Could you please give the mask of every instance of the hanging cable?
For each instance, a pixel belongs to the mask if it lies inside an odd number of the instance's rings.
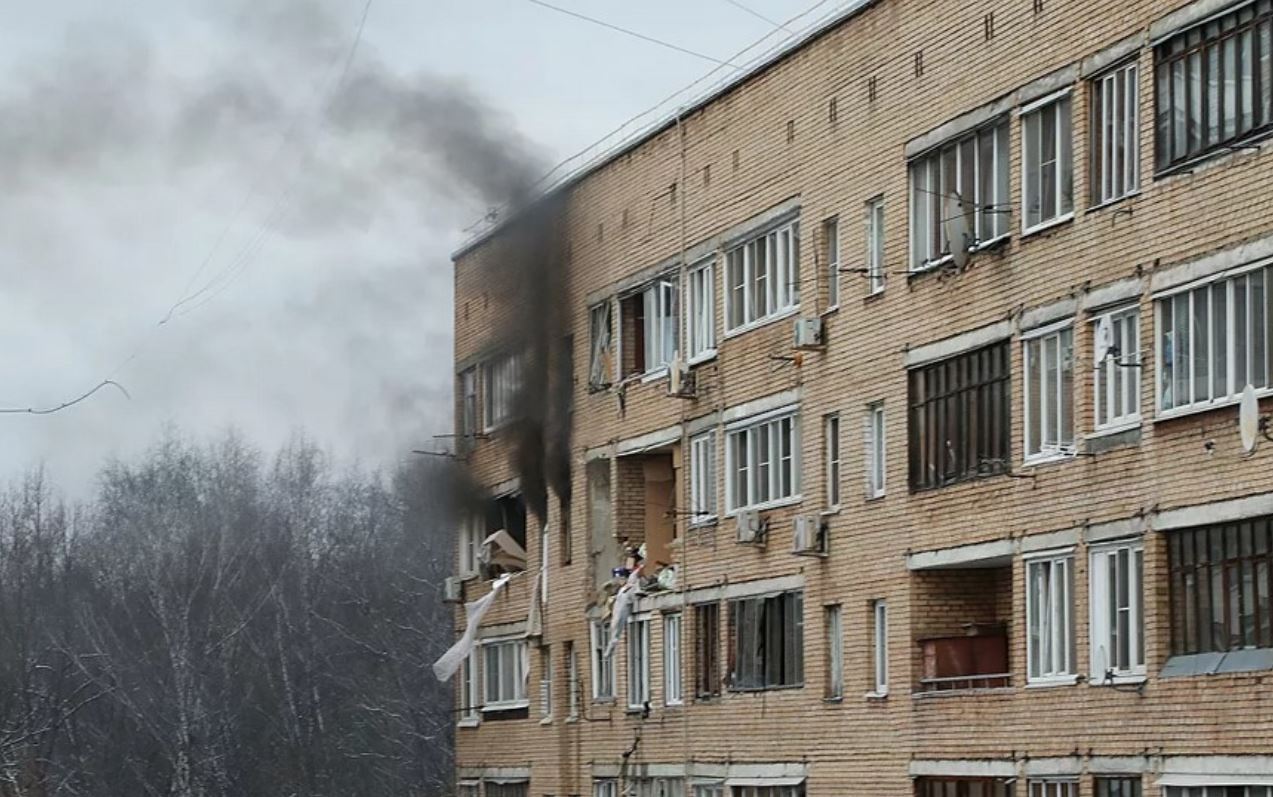
[[[742,68],[732,63],[659,39],[558,6],[549,3],[544,0],[527,0],[534,4],[608,29],[694,57],[738,70]]]

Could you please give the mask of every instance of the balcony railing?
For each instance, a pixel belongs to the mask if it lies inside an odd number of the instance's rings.
[[[925,693],[955,691],[967,691],[1011,687],[1011,673],[998,673],[996,674],[978,674],[962,676],[957,676],[926,678],[921,679],[919,691]]]
[[[919,693],[993,689],[1012,686],[1008,655],[1008,637],[1003,626],[995,624],[986,625],[970,624],[965,635],[932,638],[920,640],[923,657],[923,673],[919,683]]]

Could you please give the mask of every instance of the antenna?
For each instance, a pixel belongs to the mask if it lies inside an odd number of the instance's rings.
[[[964,203],[958,192],[951,192],[946,199],[943,215],[944,219],[943,225],[945,234],[950,246],[952,259],[955,267],[962,270],[967,264],[969,259],[969,226]]]
[[[1248,383],[1242,392],[1239,408],[1239,427],[1243,449],[1248,454],[1254,453],[1257,445],[1261,422],[1258,402],[1253,384]]]
[[[1103,363],[1112,353],[1116,353],[1116,347],[1114,342],[1112,325],[1108,316],[1102,316],[1097,324],[1095,331],[1095,354],[1097,363]]]

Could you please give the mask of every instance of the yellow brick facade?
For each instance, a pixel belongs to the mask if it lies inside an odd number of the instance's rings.
[[[1153,525],[1157,512],[1273,492],[1273,443],[1248,456],[1241,448],[1234,406],[1164,420],[1156,414],[1154,276],[1273,235],[1273,158],[1264,146],[1218,154],[1192,170],[1155,177],[1155,55],[1150,29],[1181,8],[1180,0],[986,0],[982,2],[879,0],[568,187],[569,305],[575,367],[571,563],[563,566],[560,503],[551,500],[547,552],[531,518],[527,537],[531,569],[547,558],[550,585],[541,638],[531,641],[528,717],[485,721],[456,731],[457,777],[526,771],[535,797],[592,794],[594,775],[624,773],[782,763],[800,768],[807,795],[916,793],[917,761],[1006,762],[1020,775],[1034,759],[1071,760],[1081,796],[1092,795],[1098,758],[1134,758],[1146,792],[1155,792],[1164,760],[1174,756],[1260,756],[1273,752],[1273,671],[1163,678],[1171,638],[1166,541]],[[652,704],[648,718],[627,711],[625,645],[615,655],[618,701],[592,702],[588,613],[593,594],[584,462],[591,456],[615,457],[623,442],[679,425],[683,453],[696,420],[784,392],[799,396],[801,502],[766,512],[772,535],[766,547],[740,546],[724,509],[725,441],[716,439],[720,523],[694,530],[678,519],[678,587],[692,590],[790,576],[803,580],[803,687],[694,699],[694,629],[690,610],[682,619],[684,706],[663,706],[662,613],[649,600]],[[1073,608],[1077,673],[1089,674],[1088,527],[1124,519],[1143,527],[1146,681],[1142,691],[1081,682],[1049,687],[1028,686],[1025,555],[1016,549],[992,605],[1008,627],[1010,687],[939,695],[917,693],[923,661],[917,640],[959,622],[940,614],[979,584],[951,587],[950,601],[934,600],[930,578],[908,569],[908,554],[1000,541],[1075,530]],[[668,397],[666,379],[632,381],[622,390],[588,391],[589,303],[613,297],[627,280],[785,204],[799,208],[801,317],[823,317],[828,345],[792,363],[792,316],[731,337],[723,329],[724,256],[716,258],[716,356],[697,367],[694,399]],[[963,272],[910,275],[908,142],[1066,68],[1073,110],[1074,218],[1038,234],[1021,234],[1021,124],[1010,102],[1012,212],[1006,244],[975,256]],[[908,492],[907,351],[1002,321],[1010,322],[1012,472],[923,492]],[[1093,431],[1092,328],[1083,301],[1104,285],[1137,280],[1143,360],[1142,423],[1131,441],[1090,455],[1085,437]],[[1047,464],[1023,466],[1023,320],[1031,310],[1074,301],[1074,431],[1080,455]],[[1141,191],[1119,203],[1093,208],[1089,185],[1090,59],[1122,44],[1138,59]],[[455,265],[457,371],[483,360],[504,312],[485,275],[499,251],[499,233],[458,254]],[[865,260],[865,202],[884,196],[886,290],[872,297],[860,274],[843,272],[839,308],[829,311],[820,230],[824,219],[839,216],[842,266],[858,268]],[[827,557],[793,557],[788,539],[792,516],[825,510],[821,418],[841,415],[841,508],[828,518]],[[887,418],[887,491],[881,499],[865,499],[864,410],[883,400]],[[843,606],[844,698],[827,701],[823,606]],[[514,480],[505,440],[497,433],[475,442],[467,465],[487,488]],[[871,692],[871,601],[889,605],[889,694]],[[483,622],[492,626],[526,621],[535,577],[515,578]],[[568,720],[564,650],[573,643],[580,675],[579,717]],[[539,704],[540,644],[547,645],[553,670],[551,719],[543,720]],[[688,505],[688,477],[682,465],[677,476],[679,506]],[[722,607],[720,657],[727,661],[727,609]],[[465,601],[486,593],[480,581],[468,581]],[[1226,5],[1198,0],[1198,16]],[[668,610],[692,609],[688,601],[663,600]],[[616,504],[623,482],[611,471]]]

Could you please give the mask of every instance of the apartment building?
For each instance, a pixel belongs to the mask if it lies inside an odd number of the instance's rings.
[[[1250,385],[1265,416],[1273,409],[1273,176],[1273,4],[1268,0],[986,0],[979,2],[876,0],[837,17],[786,51],[555,190],[565,242],[554,306],[566,316],[550,357],[531,366],[502,329],[510,313],[545,314],[496,289],[493,270],[510,256],[505,224],[455,254],[457,427],[467,468],[491,499],[462,524],[450,599],[484,606],[473,650],[455,677],[457,792],[466,797],[783,797],[868,794],[931,797],[1270,797],[1273,774],[1273,437],[1239,429],[1239,401]],[[567,395],[569,484],[529,502],[513,433],[528,369],[548,361]]]

